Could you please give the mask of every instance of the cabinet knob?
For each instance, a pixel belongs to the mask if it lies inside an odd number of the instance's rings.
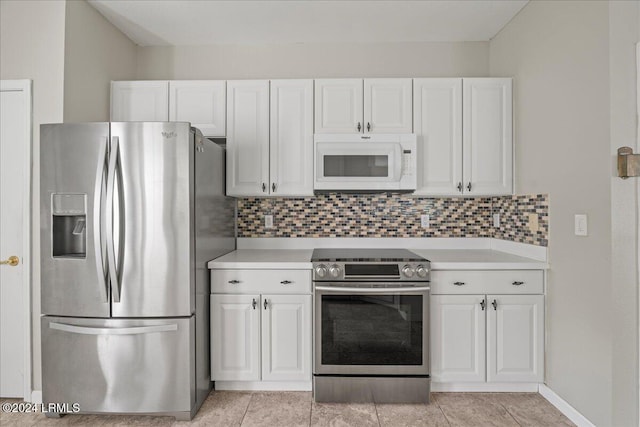
[[[284,280],[280,282],[280,283],[285,285],[293,283],[292,282],[288,280]]]
[[[272,183],[272,192],[275,192],[276,190],[276,184],[274,183]]]
[[[523,285],[525,283],[522,281],[514,281],[512,284],[512,285],[517,286]]]
[[[472,187],[472,185],[470,181],[467,186],[468,191],[471,191]]]
[[[359,133],[361,130],[361,124],[359,121],[357,124],[357,129]]]
[[[458,191],[461,192],[463,191],[463,186],[462,182],[459,182],[457,186]]]
[[[465,282],[461,282],[458,281],[453,283],[455,286],[462,286],[466,284]]]
[[[265,297],[264,301],[264,305],[263,305],[265,310],[267,309],[268,303],[267,299]]]
[[[371,128],[370,122],[367,122],[367,131],[370,132]]]
[[[266,184],[264,183],[262,183],[262,191],[265,192],[266,192]]]
[[[257,302],[255,298],[253,298],[252,301],[252,306],[254,310],[255,310],[257,306]]]
[[[483,311],[485,310],[486,306],[486,301],[484,298],[480,303],[482,310]]]
[[[233,284],[238,284],[241,282],[238,280],[234,279],[229,281],[228,282],[228,283]]]
[[[492,303],[492,305],[495,311],[496,309],[497,311],[497,301],[494,299]]]

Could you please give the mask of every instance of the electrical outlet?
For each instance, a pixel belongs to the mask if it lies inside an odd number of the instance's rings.
[[[574,220],[574,228],[575,228],[574,232],[576,236],[587,236],[588,234],[588,224],[587,215],[585,214],[576,214]]]
[[[539,226],[538,215],[535,213],[529,213],[528,218],[528,227],[530,231],[535,233],[539,230]]]
[[[264,224],[265,228],[273,228],[273,215],[265,215],[264,218]]]
[[[493,213],[493,227],[495,228],[499,228],[501,223],[500,220],[500,215],[499,213],[495,213],[494,215]]]
[[[430,226],[430,215],[426,214],[422,214],[424,215],[421,215],[421,227],[425,228],[429,228]]]

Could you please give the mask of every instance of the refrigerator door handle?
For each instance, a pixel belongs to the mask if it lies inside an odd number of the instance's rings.
[[[94,205],[93,220],[94,248],[96,265],[96,269],[98,277],[98,285],[102,302],[108,302],[108,285],[106,276],[103,249],[102,218],[103,206],[102,202],[104,182],[104,176],[107,160],[107,147],[108,137],[100,145],[94,190]]]
[[[116,175],[116,169],[119,153],[119,138],[116,136],[112,137],[107,179],[106,211],[107,233],[107,248],[108,268],[113,298],[114,303],[120,302],[120,285],[116,265],[115,245],[114,236],[114,198]]]
[[[54,322],[50,322],[50,329],[53,329],[73,333],[87,335],[135,335],[159,332],[169,332],[178,330],[178,325],[176,324],[159,325],[121,328],[115,327],[91,327],[79,326]]]

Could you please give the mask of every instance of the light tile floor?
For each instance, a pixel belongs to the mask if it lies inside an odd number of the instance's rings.
[[[342,404],[313,402],[311,392],[246,392],[214,391],[209,396],[195,418],[189,422],[177,422],[171,417],[84,415],[68,415],[60,419],[49,419],[41,414],[0,413],[0,426],[181,426],[185,425],[202,426],[377,426],[467,426],[471,427],[492,426],[573,426],[574,424],[537,393],[432,393],[432,402],[427,404]],[[6,399],[1,402],[20,402]]]

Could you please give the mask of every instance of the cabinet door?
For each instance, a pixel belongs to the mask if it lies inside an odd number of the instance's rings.
[[[487,327],[488,367],[487,380],[493,382],[542,382],[544,378],[543,366],[544,350],[544,295],[488,295],[488,323]]]
[[[433,295],[431,299],[431,360],[432,378],[434,382],[484,382],[486,366],[485,345],[485,328],[486,322],[485,309],[481,306],[485,295]]]
[[[213,294],[211,298],[211,377],[212,381],[221,380],[252,380],[256,381],[260,380],[260,295],[221,295]]]
[[[508,78],[473,78],[463,80],[463,139],[464,193],[475,195],[488,195],[511,194],[513,190],[512,103],[512,80]]]
[[[263,295],[262,308],[262,380],[267,381],[283,380],[298,381],[311,381],[311,329],[312,325],[311,312],[311,295]]]
[[[111,121],[168,121],[168,81],[111,81]]]
[[[462,193],[462,78],[427,78],[425,79],[414,79],[413,113],[414,117],[414,129],[417,139],[418,163],[417,188],[415,194],[426,195],[458,195]]]
[[[226,81],[192,81],[169,81],[169,121],[186,121],[201,130],[204,136],[213,137],[224,137],[226,122]]]
[[[364,79],[364,133],[409,133],[413,132],[412,118],[412,78],[385,78],[381,79]]]
[[[268,194],[269,172],[269,80],[245,81],[227,81],[227,194],[231,196],[259,196]]]
[[[270,107],[270,190],[272,195],[285,196],[298,196],[313,195],[313,80],[271,80]]]
[[[315,133],[359,133],[363,132],[363,79],[317,79],[315,82]]]

